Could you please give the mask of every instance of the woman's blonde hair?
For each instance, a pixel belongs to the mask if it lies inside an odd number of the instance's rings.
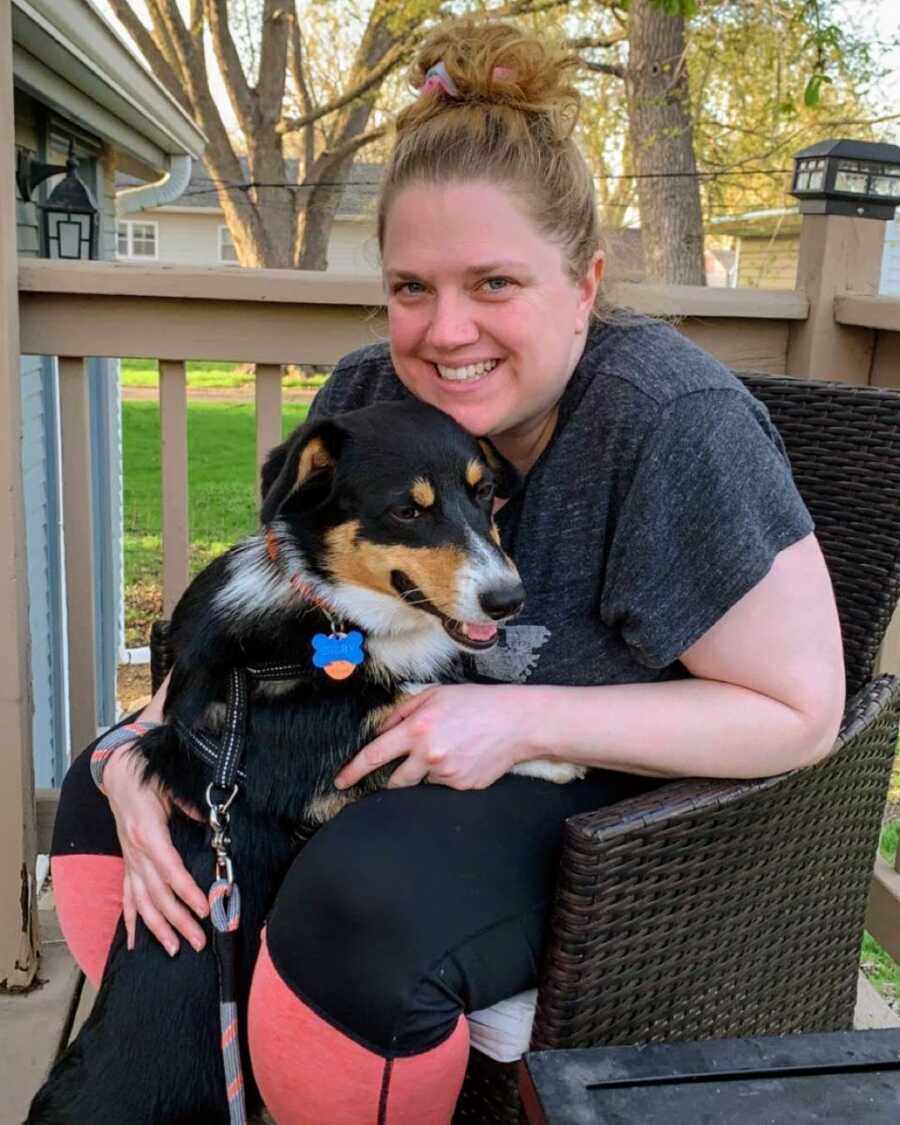
[[[505,22],[464,19],[441,25],[422,44],[410,72],[411,85],[421,88],[430,69],[441,63],[456,93],[438,89],[424,93],[397,116],[393,150],[378,202],[378,246],[383,249],[386,218],[395,196],[412,182],[439,183],[479,180],[506,186],[519,194],[542,234],[561,247],[572,281],[583,278],[600,243],[595,193],[591,172],[572,138],[581,99],[569,76],[578,61],[572,53]]]

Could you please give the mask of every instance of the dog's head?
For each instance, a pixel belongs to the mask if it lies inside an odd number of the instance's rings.
[[[496,644],[498,624],[520,611],[525,596],[516,567],[502,549],[492,515],[494,496],[509,497],[522,484],[518,472],[485,440],[476,440],[438,409],[413,401],[377,405],[302,426],[270,454],[263,468],[261,521],[293,539],[308,570],[327,586],[328,596],[345,615],[376,635],[441,630],[459,648],[478,652]]]

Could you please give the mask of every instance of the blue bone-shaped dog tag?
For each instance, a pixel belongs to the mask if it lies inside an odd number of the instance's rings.
[[[329,677],[335,679],[344,679],[353,673],[356,667],[364,662],[365,657],[362,649],[363,637],[359,631],[354,630],[346,634],[338,633],[327,635],[318,633],[312,637],[314,667],[322,668]]]

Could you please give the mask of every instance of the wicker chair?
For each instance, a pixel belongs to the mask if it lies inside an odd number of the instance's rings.
[[[540,982],[531,1047],[541,1049],[850,1029],[853,1019],[859,953],[869,881],[896,743],[900,685],[892,676],[872,677],[877,655],[900,590],[900,393],[749,374],[741,376],[750,390],[766,404],[787,446],[797,484],[813,515],[836,592],[844,639],[849,703],[834,755],[813,768],[753,782],[690,780],[673,783],[617,806],[571,818],[565,826],[559,881]],[[473,1051],[455,1121],[483,1125],[522,1121],[513,1065],[496,1063]],[[151,645],[157,684],[167,668],[164,623],[159,622]]]

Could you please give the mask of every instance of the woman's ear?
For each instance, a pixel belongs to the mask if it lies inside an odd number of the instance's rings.
[[[301,426],[283,443],[270,452],[262,468],[261,477],[262,504],[260,514],[261,524],[273,522],[288,501],[308,485],[317,483],[316,496],[320,495],[322,487],[329,492],[345,435],[343,429],[329,418]]]
[[[486,438],[479,438],[478,442],[487,463],[491,469],[494,476],[497,496],[503,499],[509,499],[519,492],[524,482],[524,478],[517,468],[501,454],[497,450],[491,441]]]

